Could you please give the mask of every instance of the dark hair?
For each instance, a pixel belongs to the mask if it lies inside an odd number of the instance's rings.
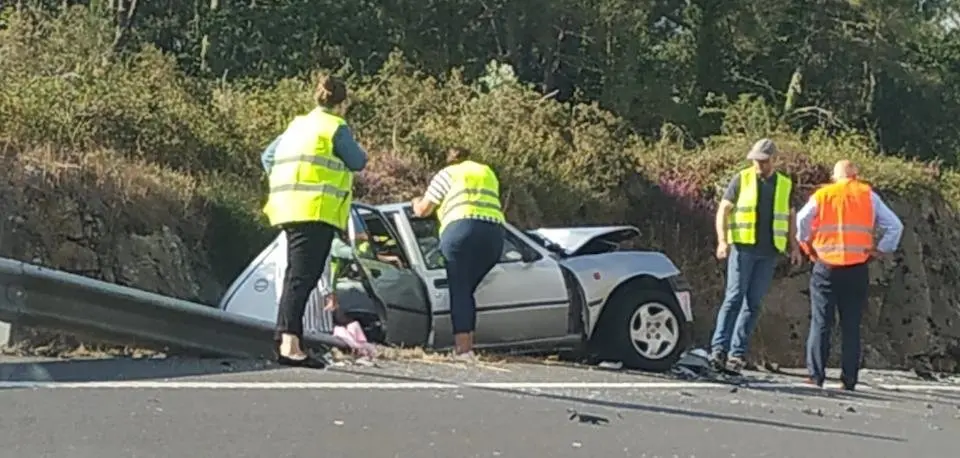
[[[466,147],[459,146],[449,148],[447,152],[446,163],[449,165],[458,163],[466,160],[470,158],[471,153]]]
[[[340,79],[331,75],[322,75],[319,79],[314,92],[314,100],[320,106],[331,108],[336,106],[344,101],[347,96],[347,89],[345,83]]]

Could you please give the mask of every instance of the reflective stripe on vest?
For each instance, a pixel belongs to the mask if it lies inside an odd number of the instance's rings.
[[[451,186],[437,211],[438,218],[440,222],[439,234],[443,232],[447,225],[456,220],[467,218],[481,218],[485,220],[503,223],[504,219],[499,198],[499,182],[495,174],[488,166],[472,161],[466,161],[447,167]]]
[[[757,206],[759,195],[758,177],[756,170],[752,167],[740,171],[740,184],[739,195],[732,213],[727,223],[727,232],[728,240],[732,243],[747,245],[756,245]],[[772,232],[774,245],[777,250],[782,253],[786,251],[789,233],[790,204],[789,199],[792,186],[792,180],[781,173],[777,173],[774,200]]]
[[[308,114],[295,118],[282,135],[269,176],[270,191],[264,211],[271,225],[276,226],[285,223],[315,221],[326,223],[341,230],[345,230],[352,198],[353,175],[333,153],[333,137],[337,129],[346,123],[343,119],[317,108]]]
[[[869,253],[874,247],[874,211],[872,197],[872,190],[869,185],[855,180],[842,180],[818,190],[813,197],[817,207],[817,213],[813,224],[814,234],[811,245],[820,261],[829,265],[842,266],[864,263],[869,259]]]

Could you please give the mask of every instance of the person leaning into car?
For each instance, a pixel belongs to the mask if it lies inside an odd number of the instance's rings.
[[[292,120],[285,131],[263,152],[262,161],[269,178],[269,194],[264,210],[271,226],[278,227],[284,231],[287,243],[287,267],[284,277],[276,327],[279,343],[277,361],[282,365],[322,367],[323,363],[307,356],[301,345],[304,311],[310,295],[322,274],[336,232],[346,230],[352,202],[353,172],[361,171],[367,163],[367,154],[356,142],[345,120],[330,112],[347,98],[347,86],[336,77],[324,76],[319,81],[314,93],[317,108]]]
[[[423,197],[413,200],[414,215],[424,217],[436,211],[439,221],[440,250],[444,257],[449,291],[451,318],[455,344],[454,356],[465,361],[474,361],[473,343],[476,318],[476,303],[474,295],[479,284],[495,265],[502,254],[504,241],[504,218],[499,197],[499,182],[497,176],[489,166],[470,160],[468,150],[461,148],[451,148],[448,152],[447,165],[433,177]]]

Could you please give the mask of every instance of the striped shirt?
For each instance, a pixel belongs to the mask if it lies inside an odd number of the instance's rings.
[[[425,193],[425,198],[436,205],[440,205],[449,193],[453,182],[450,175],[449,166],[436,173],[432,179]],[[479,215],[475,215],[470,218],[488,221],[492,221],[496,222],[496,219],[487,216]]]

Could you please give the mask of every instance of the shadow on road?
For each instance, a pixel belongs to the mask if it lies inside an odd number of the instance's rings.
[[[65,360],[0,363],[0,382],[59,382],[126,381],[152,379],[166,379],[206,375],[229,374],[275,370],[278,366],[264,360],[200,358],[132,359],[112,358],[91,360]],[[19,388],[15,386],[0,387],[0,389]]]
[[[573,396],[561,395],[538,392],[528,392],[523,390],[472,386],[468,388],[484,391],[577,403],[581,404],[653,413],[732,422],[802,431],[820,433],[834,434],[871,439],[898,442],[907,442],[903,438],[838,429],[803,425],[777,421],[752,418],[695,410],[635,403],[631,403],[582,398]],[[334,369],[338,372],[367,375],[375,375],[379,377],[401,381],[435,383],[452,383],[447,380],[424,378],[410,376],[392,375],[345,369]]]
[[[771,420],[752,418],[688,409],[633,403],[582,398],[573,396],[544,393],[533,393],[510,389],[488,388],[481,388],[483,390],[564,401],[596,406],[663,414],[684,416],[697,418],[744,423],[759,426],[764,426],[819,433],[836,434],[871,439],[899,442],[907,442],[903,438],[830,428],[802,425]]]
[[[914,394],[924,394],[928,397],[912,395],[902,391],[886,390],[875,389],[871,392],[859,391],[852,392],[827,389],[785,386],[783,387],[747,387],[752,390],[784,394],[794,396],[816,397],[840,401],[849,400],[853,401],[858,400],[864,401],[895,402],[933,403],[960,407],[960,403],[955,395],[935,391],[915,393]]]
[[[753,389],[763,391],[779,392],[796,395],[811,395],[835,399],[871,400],[885,402],[933,402],[960,407],[960,394],[932,390],[924,392],[920,391],[907,392],[899,390],[873,387],[871,383],[863,383],[862,386],[871,387],[871,391],[867,392],[860,388],[855,391],[822,390],[813,386],[807,387],[788,386],[780,387],[749,387]],[[798,379],[804,378],[793,374],[781,373],[789,379],[794,378]],[[840,383],[839,379],[828,377],[827,382]],[[925,382],[919,380],[913,383],[920,384]]]

